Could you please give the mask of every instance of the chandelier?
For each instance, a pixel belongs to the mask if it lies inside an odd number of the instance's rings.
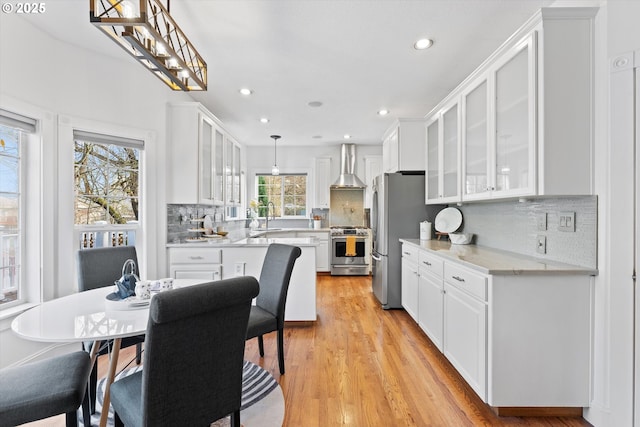
[[[165,83],[173,90],[192,91],[207,91],[207,68],[206,63],[170,15],[168,2],[166,8],[157,0],[90,0],[90,22],[106,34],[120,46]]]

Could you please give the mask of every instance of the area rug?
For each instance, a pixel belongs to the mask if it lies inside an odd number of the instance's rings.
[[[243,427],[281,427],[284,419],[284,399],[282,391],[279,385],[269,372],[258,366],[248,361],[244,361],[243,370],[242,399],[241,414],[240,419]],[[101,414],[105,383],[105,378],[98,381],[97,388],[96,410],[91,419],[92,426],[98,426]],[[122,372],[116,376],[116,380],[142,370],[142,366],[136,366]],[[210,427],[226,427],[230,425],[229,416],[213,423]],[[109,407],[109,413],[107,425],[113,427],[113,409]],[[79,426],[83,426],[81,411],[78,411],[78,417]]]

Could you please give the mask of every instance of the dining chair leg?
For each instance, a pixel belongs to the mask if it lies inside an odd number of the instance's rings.
[[[77,416],[77,411],[67,412],[65,416],[66,418],[66,427],[77,427],[78,423]]]
[[[90,401],[88,391],[86,391],[83,400],[82,405],[82,409],[83,421],[84,427],[91,427],[91,418]]]
[[[260,335],[256,338],[258,338],[259,350],[260,357],[264,357],[264,346],[263,337],[264,336]]]
[[[230,417],[230,426],[233,427],[241,427],[240,420],[240,411],[238,410],[232,413]]]
[[[278,345],[278,358],[280,374],[282,375],[285,373],[284,358],[284,333],[283,329],[278,329],[277,333]]]
[[[124,427],[124,424],[121,419],[117,413],[118,412],[114,412],[114,427]]]
[[[96,393],[97,385],[97,360],[93,367],[90,375],[88,384],[88,388],[86,392],[89,408],[89,415],[96,413],[96,397],[97,391]]]
[[[142,343],[138,343],[137,345],[136,343],[136,364],[139,365],[140,365],[141,361],[142,345]]]

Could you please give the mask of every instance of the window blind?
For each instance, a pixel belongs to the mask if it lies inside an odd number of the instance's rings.
[[[16,128],[28,133],[35,133],[36,131],[37,122],[35,119],[15,113],[2,109],[0,109],[0,124],[10,127]]]
[[[140,150],[144,150],[144,140],[140,140],[131,138],[109,135],[107,135],[75,129],[73,132],[74,140],[76,140],[101,144],[112,144],[130,148],[135,148]]]

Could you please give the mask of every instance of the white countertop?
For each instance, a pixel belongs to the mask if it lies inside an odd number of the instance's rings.
[[[201,248],[214,247],[254,247],[267,246],[272,243],[276,243],[287,244],[297,246],[318,246],[319,239],[312,237],[259,237],[265,233],[259,233],[254,237],[244,237],[236,240],[229,238],[210,239],[200,242],[170,243],[166,245],[169,248],[197,247]]]
[[[442,257],[456,262],[486,274],[501,275],[540,274],[574,274],[597,275],[599,270],[591,268],[561,263],[481,246],[471,245],[453,245],[448,241],[409,239],[399,239],[404,243],[413,245]]]

